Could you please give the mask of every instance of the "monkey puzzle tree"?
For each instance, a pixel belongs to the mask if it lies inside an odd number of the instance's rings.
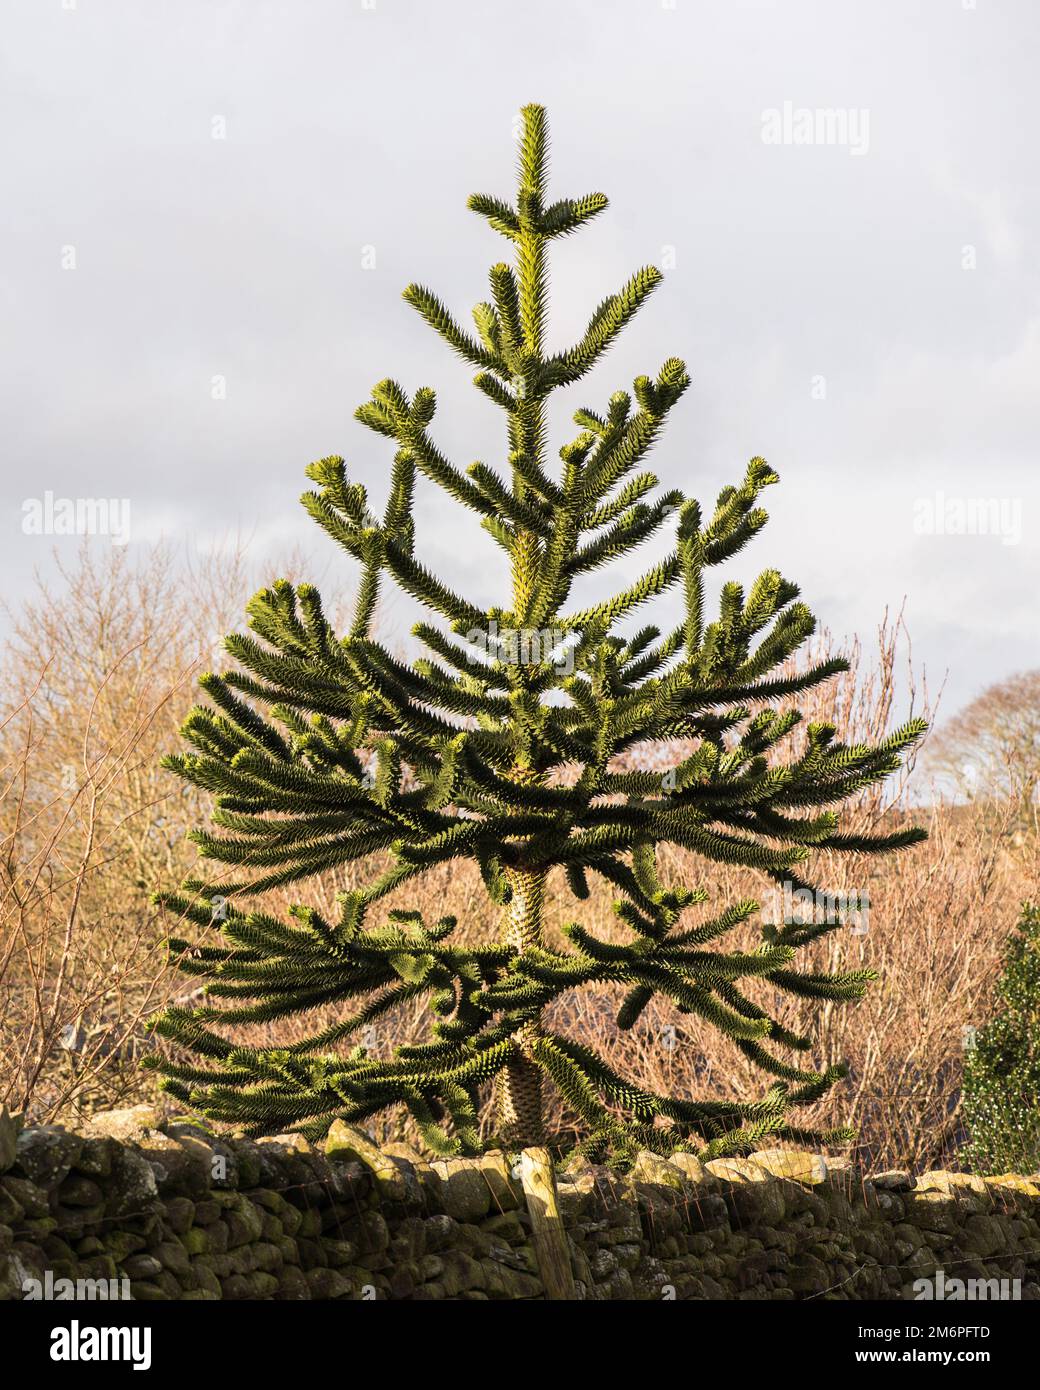
[[[167,1009],[153,1027],[198,1055],[196,1063],[153,1059],[170,1091],[212,1118],[266,1133],[298,1125],[319,1136],[336,1115],[359,1122],[391,1106],[407,1106],[434,1150],[477,1150],[481,1086],[497,1087],[500,1141],[515,1147],[542,1137],[544,1081],[554,1084],[581,1127],[587,1152],[745,1152],[767,1134],[810,1139],[788,1120],[791,1107],[819,1097],[843,1071],[802,1069],[776,1051],[805,1052],[810,1040],[784,1028],[744,991],[746,979],[817,1001],[857,999],[871,971],[829,976],[795,968],[796,952],[836,924],[790,923],[764,929],[755,949],[727,951],[716,943],[759,908],[749,900],[693,915],[706,891],[661,881],[656,854],[665,843],[806,888],[793,871],[815,849],[886,851],[919,839],[916,829],[870,838],[842,835],[832,807],[892,771],[924,725],[914,720],[876,747],[841,745],[832,727],[811,724],[785,762],[780,749],[801,715],[777,704],[846,668],[835,659],[793,676],[780,670],[815,626],[793,583],[768,570],[749,589],[725,583],[716,620],[706,621],[704,575],[740,551],[767,520],[757,498],[778,477],[759,457],[707,514],[675,488],[655,497],[659,480],[639,467],[689,380],[676,357],[597,409],[577,410],[578,433],[549,465],[546,401],[589,373],[661,280],[647,267],[597,307],[580,342],[558,355],[545,351],[549,242],[578,230],[607,207],[604,195],[547,201],[545,112],[525,107],[516,204],[478,194],[469,205],[512,245],[515,262],[491,267],[491,300],[474,308],[475,337],[425,288],[412,284],[404,297],[476,372],[475,385],[507,418],[508,466],[455,468],[431,437],[435,393],[382,380],[356,418],[396,445],[382,518],[336,456],[311,465],[304,507],[361,567],[353,621],[345,637],[333,632],[314,587],[280,581],[249,602],[251,633],[226,639],[237,668],[201,679],[212,706],[194,708],[183,729],[195,752],[167,759],[168,767],[215,796],[214,827],[195,834],[203,857],[235,868],[231,881],[194,877],[159,901],[202,927],[218,925],[220,941],[170,942],[184,971],[207,977],[205,1007]],[[762,1098],[741,1102],[651,1095],[584,1043],[551,1030],[546,1010],[565,991],[606,983],[625,987],[616,1025],[630,1029],[655,994],[710,1021],[774,1080]],[[417,556],[413,496],[418,471],[472,512],[509,559],[512,594],[487,612],[431,575]],[[499,938],[471,949],[452,944],[453,916],[430,922],[408,909],[379,912],[381,902],[437,865],[472,859],[503,919]],[[554,945],[542,936],[547,877],[557,868],[579,902],[597,876],[610,885],[622,939],[602,940],[575,920]],[[337,920],[297,904],[287,920],[249,904],[264,892],[372,858],[371,885],[340,893]],[[567,608],[574,581],[636,548],[675,518],[675,548],[631,585],[582,609]],[[378,643],[371,626],[383,576],[417,599],[430,616],[413,630],[431,655],[408,664]],[[430,1040],[380,1060],[355,1043],[374,1019],[417,997],[430,1003]],[[343,1017],[280,1051],[229,1041],[221,1027],[277,1020],[342,1003]],[[674,589],[682,595],[681,620],[668,632],[628,621],[643,604]],[[639,770],[638,752],[678,739],[689,752],[668,774]]]

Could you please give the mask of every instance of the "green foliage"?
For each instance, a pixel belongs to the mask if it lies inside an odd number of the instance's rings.
[[[985,1175],[1012,1173],[1028,1174],[1040,1171],[1040,908],[1026,903],[1017,931],[1011,938],[1006,949],[1003,973],[997,988],[997,1016],[968,1040],[963,1087],[963,1115],[971,1138],[962,1152],[972,1171]]]
[[[361,568],[354,620],[344,637],[331,630],[316,590],[280,581],[249,603],[251,633],[226,639],[234,669],[202,680],[210,705],[193,710],[183,729],[192,750],[166,759],[169,769],[214,795],[213,827],[195,835],[202,858],[225,868],[159,900],[198,925],[219,927],[200,949],[172,941],[182,970],[206,979],[204,1006],[166,1011],[153,1027],[197,1055],[193,1063],[159,1062],[166,1088],[210,1117],[261,1132],[301,1125],[319,1135],[336,1115],[355,1121],[405,1105],[437,1151],[474,1151],[481,1089],[491,1079],[509,1089],[522,1065],[556,1086],[581,1122],[589,1152],[691,1149],[710,1155],[747,1151],[768,1135],[806,1140],[788,1112],[824,1092],[843,1072],[792,1065],[781,1052],[806,1053],[811,1039],[787,1031],[744,993],[744,980],[821,1001],[859,998],[871,972],[827,976],[796,968],[798,949],[834,926],[780,924],[752,951],[726,951],[718,941],[759,909],[752,900],[704,917],[705,890],[665,884],[658,875],[657,848],[670,844],[795,885],[812,850],[883,851],[915,842],[918,830],[868,840],[842,836],[832,808],[893,770],[924,728],[914,720],[876,747],[842,745],[831,727],[802,723],[797,707],[775,708],[846,667],[836,659],[795,677],[779,670],[815,628],[795,584],[768,570],[749,589],[727,582],[711,621],[704,579],[751,541],[767,520],[759,498],[778,476],[758,457],[708,511],[676,489],[665,492],[641,465],[690,381],[679,358],[575,415],[578,432],[549,467],[544,413],[551,391],[584,379],[662,279],[647,267],[597,307],[580,342],[554,357],[544,354],[548,242],[575,231],[607,207],[602,194],[547,203],[545,112],[526,107],[516,203],[478,194],[469,205],[512,245],[514,262],[490,268],[490,298],[474,309],[474,337],[428,289],[410,285],[404,297],[476,373],[475,386],[506,415],[508,470],[452,464],[434,441],[435,392],[380,380],[356,419],[395,447],[381,516],[338,456],[311,465],[303,506]],[[605,982],[625,987],[617,1026],[630,1029],[655,995],[711,1021],[773,1080],[763,1098],[745,1103],[682,1100],[640,1091],[583,1044],[545,1029],[545,1009],[565,991]],[[513,584],[508,605],[485,611],[429,572],[417,556],[413,485],[419,472],[475,514],[508,558]],[[381,900],[439,864],[472,859],[506,922],[502,941],[471,950],[451,944],[452,917],[428,923],[417,913],[380,913]],[[611,887],[624,941],[607,943],[574,921],[554,950],[540,936],[541,894],[550,869],[561,867],[579,904],[597,875]],[[336,921],[298,905],[287,922],[249,903],[270,890],[376,856],[386,865],[363,890],[342,894]],[[630,586],[579,610],[568,606],[575,579],[631,553],[670,525],[675,545]],[[429,616],[413,630],[431,655],[407,664],[373,636],[372,613],[386,579],[419,600]],[[426,999],[434,1016],[430,1041],[379,1060],[357,1043],[373,1021],[410,999]],[[283,1050],[233,1044],[220,1026],[281,1020],[322,1005],[344,1006],[338,1023]],[[669,591],[682,596],[682,618],[672,631],[622,629],[630,614]],[[644,750],[675,738],[693,749],[664,779]]]

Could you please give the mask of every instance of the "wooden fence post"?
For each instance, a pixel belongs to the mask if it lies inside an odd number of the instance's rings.
[[[522,1150],[520,1161],[521,1180],[532,1225],[533,1242],[539,1271],[547,1300],[575,1301],[577,1297],[571,1266],[569,1245],[559,1208],[553,1164],[547,1148],[535,1147]]]

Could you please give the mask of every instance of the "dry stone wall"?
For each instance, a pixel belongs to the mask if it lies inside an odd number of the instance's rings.
[[[254,1141],[213,1135],[189,1119],[165,1119],[147,1106],[99,1115],[75,1134],[55,1125],[23,1129],[6,1115],[0,1121],[0,1298],[131,1297],[135,1299],[335,1299],[438,1300],[541,1299],[544,1291],[520,1165],[502,1153],[430,1163],[401,1145],[378,1149],[365,1134],[338,1123],[320,1148],[293,1134]],[[702,1163],[685,1154],[666,1161],[646,1153],[626,1177],[589,1164],[573,1164],[556,1173],[560,1213],[576,1298],[593,1300],[726,1299],[899,1299],[920,1297],[921,1279],[970,1280],[1027,1300],[1040,1298],[1040,1175],[984,1179],[951,1173],[862,1175],[849,1165],[790,1150],[771,1150],[743,1159]]]

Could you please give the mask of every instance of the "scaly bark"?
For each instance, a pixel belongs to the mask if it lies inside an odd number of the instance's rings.
[[[522,1054],[506,1065],[497,1080],[497,1104],[500,1139],[511,1147],[522,1148],[541,1143],[543,1133],[542,1094],[542,1071],[529,1057],[530,1046],[539,1033],[539,1023],[535,1020],[525,1025],[516,1038]],[[521,953],[540,941],[546,870],[507,869],[506,877],[512,890],[512,897],[505,910],[503,940]]]

